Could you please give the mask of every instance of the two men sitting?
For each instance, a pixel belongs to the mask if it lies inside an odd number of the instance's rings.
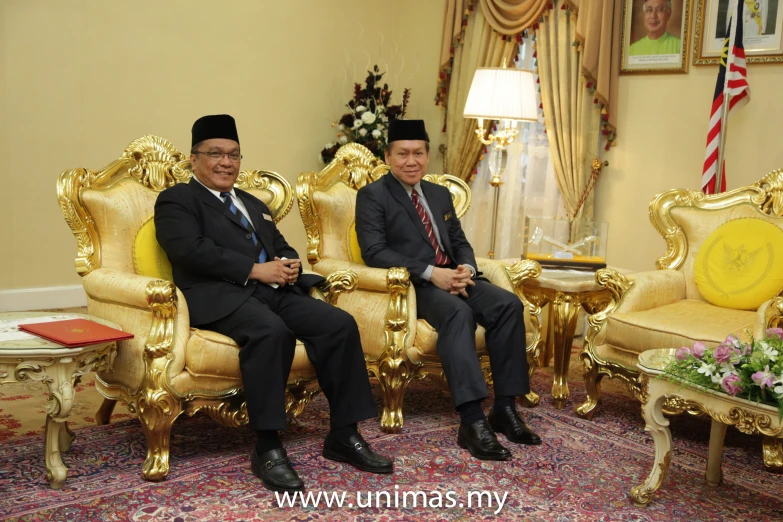
[[[267,207],[259,199],[234,187],[242,157],[235,120],[227,114],[201,117],[192,127],[191,163],[194,177],[189,183],[176,185],[160,193],[154,210],[157,239],[171,261],[174,281],[186,297],[192,326],[227,334],[240,346],[240,367],[251,426],[257,431],[257,443],[251,454],[251,469],[268,489],[279,491],[302,491],[304,484],[291,464],[277,432],[286,428],[284,396],[297,339],[301,340],[316,371],[319,383],[330,404],[330,430],[324,441],[323,457],[346,462],[365,472],[392,473],[393,461],[373,451],[358,431],[357,422],[377,416],[355,320],[346,312],[310,297],[309,289],[323,278],[303,274],[298,254],[279,232]],[[453,209],[448,190],[422,180],[429,160],[429,144],[423,121],[391,121],[386,159],[394,174],[361,189],[357,197],[356,224],[363,257],[368,265],[383,268],[402,266],[410,270],[417,294],[419,315],[439,330],[438,350],[461,420],[457,443],[478,459],[507,460],[512,454],[498,442],[495,432],[503,433],[509,441],[537,445],[541,439],[527,428],[516,411],[515,397],[529,392],[522,303],[516,296],[487,282],[476,269],[476,260]],[[475,339],[476,322],[485,326],[497,400],[487,420],[480,403],[488,394],[476,354]]]

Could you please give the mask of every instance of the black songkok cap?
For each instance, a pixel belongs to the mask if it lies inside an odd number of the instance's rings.
[[[199,118],[193,125],[192,130],[192,147],[205,140],[212,139],[227,139],[235,141],[239,143],[238,135],[235,121],[233,117],[229,115],[224,114],[222,115],[210,115]]]
[[[407,120],[393,119],[389,121],[388,144],[394,141],[409,140],[419,140],[429,142],[429,138],[427,134],[423,120]]]

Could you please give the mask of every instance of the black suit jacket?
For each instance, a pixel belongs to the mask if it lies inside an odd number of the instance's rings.
[[[174,282],[186,298],[192,325],[202,325],[221,319],[236,310],[253,294],[257,281],[247,279],[260,251],[254,244],[249,233],[224,203],[194,178],[189,183],[178,184],[160,193],[156,201],[154,217],[157,239],[172,264]],[[265,204],[247,192],[235,188],[236,195],[245,205],[257,235],[267,251],[270,260],[276,257],[299,258],[297,252],[289,246],[271,218],[271,212]],[[324,278],[314,275],[300,275],[296,284],[306,292]],[[290,291],[286,284],[278,291]]]
[[[369,266],[381,268],[402,267],[407,268],[414,283],[423,283],[420,277],[429,265],[435,265],[435,251],[430,242],[421,219],[406,191],[390,172],[379,180],[364,187],[358,191],[356,205],[356,231],[364,262]],[[455,266],[461,264],[477,267],[474,252],[465,236],[453,205],[451,194],[445,187],[422,180],[420,185],[432,214],[432,219],[438,229],[443,249]]]

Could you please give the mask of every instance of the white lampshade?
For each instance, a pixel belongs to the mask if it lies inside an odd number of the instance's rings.
[[[532,121],[538,120],[534,77],[532,71],[509,68],[477,68],[470,89],[464,111],[464,118],[479,118],[499,120],[504,119]]]

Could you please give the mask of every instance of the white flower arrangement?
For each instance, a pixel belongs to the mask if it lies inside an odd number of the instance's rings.
[[[391,93],[387,84],[379,85],[383,75],[376,64],[368,74],[364,87],[357,83],[354,87],[354,95],[347,105],[350,110],[331,126],[336,127],[338,132],[336,141],[328,143],[321,152],[321,158],[324,163],[330,163],[340,146],[350,142],[355,142],[365,146],[377,157],[383,159],[384,150],[386,145],[386,134],[389,120],[404,117],[410,94],[410,89],[404,89],[401,105],[390,105]]]

